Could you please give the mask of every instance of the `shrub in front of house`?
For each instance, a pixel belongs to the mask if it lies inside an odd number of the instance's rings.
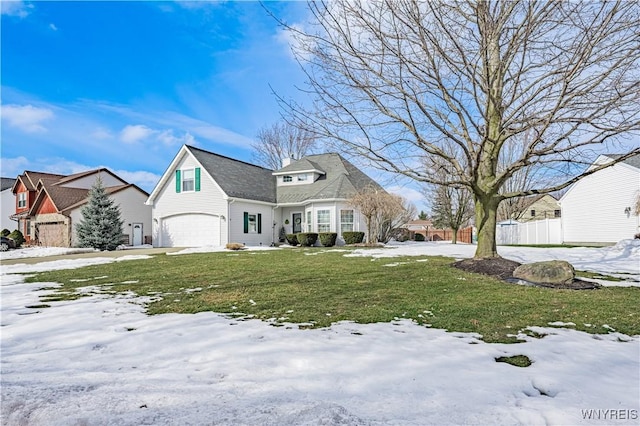
[[[19,230],[15,230],[9,234],[8,237],[15,241],[16,247],[17,248],[19,248],[25,241],[25,239],[22,233]]]
[[[318,237],[322,246],[327,247],[331,247],[335,245],[337,237],[337,233],[333,232],[323,232],[325,233],[320,233],[319,232]]]
[[[299,243],[297,238],[297,234],[286,234],[286,240],[289,245],[293,246],[297,246]]]
[[[425,236],[419,233],[416,233],[414,237],[414,240],[417,241],[425,241]]]
[[[4,229],[0,232],[0,235],[4,237],[8,237],[8,236],[11,232],[7,229],[6,228]]]
[[[318,238],[318,234],[316,233],[298,233],[297,236],[298,243],[302,246],[307,246],[307,247],[315,245],[316,242]]]
[[[346,231],[342,233],[342,235],[345,241],[345,244],[359,244],[363,242],[365,234],[364,232],[354,231]]]

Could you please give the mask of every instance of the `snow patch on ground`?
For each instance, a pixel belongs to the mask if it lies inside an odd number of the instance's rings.
[[[408,320],[366,325],[342,322],[325,329],[300,330],[297,324],[274,327],[262,321],[239,320],[208,312],[191,315],[170,314],[147,316],[142,305],[152,299],[131,294],[115,296],[93,292],[75,301],[48,302],[49,308],[40,307],[39,297],[52,293],[56,283],[24,283],[23,274],[47,270],[76,268],[92,264],[143,258],[129,255],[124,258],[71,259],[28,265],[2,265],[1,330],[2,425],[137,424],[309,425],[524,424],[638,424],[640,393],[640,336],[625,336],[610,328],[610,334],[594,335],[570,329],[568,323],[554,323],[548,327],[529,327],[529,331],[545,338],[533,338],[520,331],[521,344],[487,344],[471,333],[453,333],[419,326]],[[499,247],[502,256],[525,262],[563,257],[581,269],[639,275],[640,255],[635,243],[624,242],[617,246],[601,249],[547,249]],[[392,245],[384,249],[357,250],[353,255],[381,258],[396,255],[471,257],[475,247],[458,244],[413,243]],[[532,362],[531,367],[521,368],[497,362],[496,358],[525,354]],[[616,409],[616,419],[601,417]]]

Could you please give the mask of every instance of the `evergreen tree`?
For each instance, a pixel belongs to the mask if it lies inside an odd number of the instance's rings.
[[[420,220],[427,220],[428,218],[427,214],[422,210],[421,210],[419,215],[418,218]]]
[[[123,223],[118,206],[114,205],[114,201],[108,196],[100,178],[98,178],[89,193],[89,200],[86,206],[81,209],[82,219],[76,226],[79,247],[90,247],[101,250],[114,250],[120,243],[123,233],[122,229]]]

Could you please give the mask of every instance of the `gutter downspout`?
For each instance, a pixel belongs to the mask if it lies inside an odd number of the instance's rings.
[[[235,199],[231,198],[228,199],[227,212],[227,242],[230,242],[231,230],[231,213],[230,215],[231,206],[235,201]],[[222,241],[221,244],[222,246]]]

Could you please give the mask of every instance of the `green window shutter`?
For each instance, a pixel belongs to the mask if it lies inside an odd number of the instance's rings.
[[[200,191],[201,187],[201,170],[198,166],[198,168],[195,168],[195,191]]]
[[[176,170],[175,174],[176,180],[176,193],[180,193],[181,191],[181,172],[180,170]]]
[[[257,226],[258,230],[258,234],[261,234],[262,228],[262,216],[263,215],[259,214],[257,216],[257,222],[258,220]]]
[[[244,233],[248,233],[248,226],[249,224],[248,215],[249,217],[248,212],[244,212]]]

